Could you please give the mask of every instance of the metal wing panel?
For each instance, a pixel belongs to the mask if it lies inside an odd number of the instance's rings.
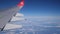
[[[6,23],[8,23],[9,20],[10,20],[10,18],[12,18],[12,16],[18,12],[18,10],[20,10],[22,8],[23,5],[17,6],[18,4],[15,5],[10,7],[11,7],[5,8],[5,7],[2,7],[3,9],[2,11],[0,10],[0,28],[3,28],[6,25]],[[23,0],[21,2],[23,2]],[[20,3],[21,4],[21,3]],[[1,8],[0,9],[1,9]],[[5,8],[5,9],[4,8]]]

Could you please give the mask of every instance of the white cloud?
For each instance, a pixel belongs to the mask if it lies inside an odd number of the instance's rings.
[[[37,17],[39,16],[35,17],[36,16],[32,17],[28,17],[31,18],[35,19],[46,20],[50,20],[59,19],[60,21],[60,16],[41,16]]]
[[[38,26],[47,28],[48,27],[59,27],[60,29],[60,26],[52,26],[40,25],[36,25]]]
[[[60,21],[56,21],[59,20],[60,20],[60,16],[32,16],[27,18],[30,18],[28,19],[39,21],[43,23],[48,23],[46,24],[55,23],[59,23]]]
[[[39,18],[37,19],[41,18],[44,19],[48,18],[49,19],[54,19],[52,18],[56,19],[60,19],[60,16],[28,16],[28,18]]]

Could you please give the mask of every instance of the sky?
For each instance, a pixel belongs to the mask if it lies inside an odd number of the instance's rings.
[[[25,5],[24,6],[20,11],[20,13],[22,13],[26,16],[60,16],[60,1],[58,0],[25,0]]]
[[[0,0],[0,9],[6,8],[14,6],[15,6],[22,0]]]
[[[25,5],[24,6],[19,12],[19,13],[23,13],[25,17],[26,16],[60,16],[60,0],[23,0],[25,1]],[[19,4],[17,3],[21,0],[6,0],[2,1],[4,0],[0,0],[0,9],[6,7],[4,8],[11,6],[15,6],[13,5]]]

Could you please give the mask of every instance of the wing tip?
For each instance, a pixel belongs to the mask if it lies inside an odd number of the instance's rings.
[[[21,1],[21,2],[17,4],[18,7],[23,6],[24,6],[24,0]]]

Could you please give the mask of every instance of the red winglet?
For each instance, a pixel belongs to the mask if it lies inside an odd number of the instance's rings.
[[[17,7],[24,6],[24,0],[20,0],[22,1],[16,5],[19,6]]]

